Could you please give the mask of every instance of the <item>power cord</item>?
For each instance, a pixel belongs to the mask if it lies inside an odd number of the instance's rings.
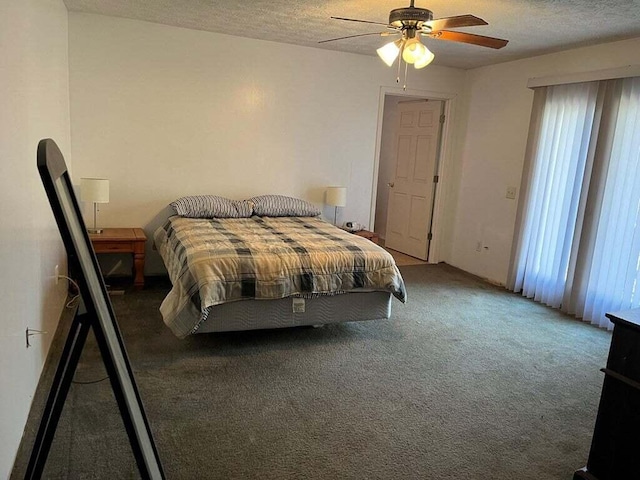
[[[58,278],[62,278],[67,280],[74,285],[77,293],[65,304],[66,308],[74,308],[80,296],[80,289],[76,281],[69,277],[65,275],[58,275]],[[100,379],[89,381],[80,381],[72,380],[72,384],[86,385],[99,383],[109,378],[109,376],[106,376]]]
[[[62,278],[67,280],[74,285],[75,288],[77,293],[66,303],[65,307],[68,308],[74,308],[80,296],[80,290],[78,284],[71,278],[65,275],[58,275],[57,278]]]
[[[109,376],[104,376],[106,377],[97,380],[89,381],[78,381],[72,380],[72,383],[75,384],[85,385],[94,384],[101,382],[109,378]]]

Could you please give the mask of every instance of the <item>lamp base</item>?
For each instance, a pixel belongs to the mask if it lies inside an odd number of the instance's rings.
[[[87,231],[88,233],[93,234],[99,234],[103,233],[103,229],[93,228],[88,228]]]

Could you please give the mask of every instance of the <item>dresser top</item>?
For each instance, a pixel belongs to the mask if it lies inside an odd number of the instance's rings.
[[[640,331],[640,308],[616,312],[608,313],[605,315],[615,324],[622,324]]]

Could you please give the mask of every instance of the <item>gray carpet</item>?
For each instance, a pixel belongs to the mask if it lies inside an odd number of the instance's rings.
[[[200,335],[179,341],[164,325],[157,310],[167,286],[158,286],[112,298],[168,479],[300,478],[305,479],[570,479],[574,470],[585,466],[603,377],[599,370],[605,363],[611,335],[445,265],[402,267],[410,299],[405,306],[394,300],[392,320],[323,327]],[[45,478],[138,478],[135,466],[108,381],[92,384],[73,384],[46,467]],[[75,378],[79,381],[101,379],[105,374],[92,337]],[[26,456],[24,444],[14,470],[16,478],[22,473]],[[32,437],[35,422],[31,419],[25,439]]]

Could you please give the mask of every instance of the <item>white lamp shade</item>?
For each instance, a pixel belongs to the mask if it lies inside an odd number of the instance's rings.
[[[421,43],[417,37],[414,37],[406,42],[405,46],[402,53],[404,61],[409,64],[414,64],[417,60],[422,59],[426,52],[426,47]]]
[[[420,58],[415,61],[414,66],[416,69],[420,69],[425,67],[431,63],[435,57],[435,56],[425,45],[425,50],[424,54]]]
[[[85,202],[100,203],[109,203],[109,179],[93,178],[81,178],[81,200]]]
[[[398,41],[390,42],[376,50],[380,58],[390,67],[392,66],[396,58],[398,57],[402,40],[396,40]]]
[[[347,191],[346,187],[328,187],[326,191],[326,204],[332,206],[338,207],[342,207],[346,206]]]

